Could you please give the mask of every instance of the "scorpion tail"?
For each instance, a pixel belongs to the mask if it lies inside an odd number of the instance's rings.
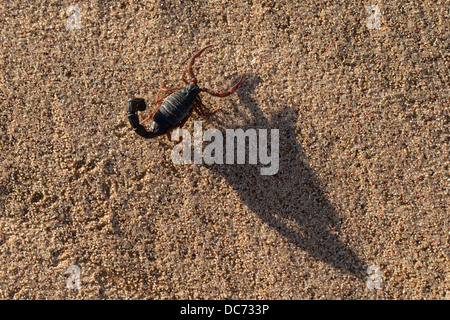
[[[145,138],[152,138],[158,135],[145,129],[145,128],[139,121],[139,117],[136,111],[144,111],[146,108],[146,104],[144,99],[140,98],[130,98],[127,102],[127,113],[128,119],[134,131],[139,135]]]

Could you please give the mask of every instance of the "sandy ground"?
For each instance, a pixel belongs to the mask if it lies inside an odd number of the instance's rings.
[[[0,299],[449,299],[449,7],[446,1],[270,1],[114,1],[40,1],[33,7],[28,1],[2,0],[0,6],[1,49],[0,70]],[[280,170],[275,176],[260,176],[260,165],[176,165],[170,158],[173,143],[163,137],[146,140],[133,133],[126,117],[126,100],[133,96],[144,97],[150,107],[160,85],[181,86],[180,75],[189,56],[207,44],[216,44],[199,58],[194,67],[201,86],[216,90],[228,89],[244,73],[244,81],[235,94],[223,99],[201,94],[209,109],[221,107],[224,111],[206,120],[194,114],[185,127],[193,131],[193,120],[202,120],[204,128],[233,129],[280,129]],[[368,10],[378,4],[380,15]],[[79,287],[69,290],[68,283]]]

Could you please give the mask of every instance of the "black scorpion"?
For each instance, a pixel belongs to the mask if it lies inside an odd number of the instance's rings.
[[[224,97],[234,93],[243,80],[243,74],[238,83],[227,91],[221,92],[214,92],[205,88],[200,88],[197,84],[197,80],[192,69],[195,59],[199,57],[203,51],[212,46],[212,44],[196,52],[189,62],[187,67],[183,72],[181,78],[186,84],[186,87],[172,88],[170,89],[161,87],[156,96],[156,103],[159,104],[149,117],[139,123],[138,111],[144,111],[146,108],[145,100],[141,98],[130,98],[127,103],[128,119],[134,131],[139,135],[145,138],[151,138],[166,134],[170,141],[170,134],[174,129],[182,127],[194,111],[201,115],[208,117],[218,112],[220,108],[212,112],[207,111],[200,98],[199,93],[206,92],[213,96]],[[151,119],[153,119],[149,131],[142,124]],[[192,79],[191,85],[184,77],[188,72]],[[165,93],[164,97],[158,98],[161,92]]]

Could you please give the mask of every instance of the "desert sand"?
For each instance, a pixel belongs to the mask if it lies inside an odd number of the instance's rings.
[[[449,7],[447,1],[205,1],[40,1],[33,5],[28,1],[13,0],[0,2],[1,53],[0,66],[0,299],[449,299]],[[133,133],[126,115],[126,101],[131,97],[145,98],[149,107],[141,116],[150,116],[158,88],[184,86],[180,77],[191,55],[208,44],[215,44],[197,59],[194,68],[200,86],[219,91],[229,88],[244,74],[242,85],[230,97],[218,98],[202,93],[202,100],[210,110],[223,109],[209,119],[194,114],[183,127],[192,132],[194,121],[202,121],[204,129],[279,129],[279,172],[274,175],[260,175],[261,164],[175,164],[170,156],[175,143],[165,136],[147,140]]]

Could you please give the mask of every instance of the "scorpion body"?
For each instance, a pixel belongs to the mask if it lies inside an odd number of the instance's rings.
[[[178,127],[189,114],[193,108],[194,102],[200,92],[200,88],[195,84],[190,84],[183,88],[173,93],[164,100],[159,108],[154,115],[149,130],[145,129],[143,125],[139,123],[139,119],[136,111],[144,111],[146,107],[144,99],[134,98],[129,99],[127,104],[128,118],[133,129],[136,133],[146,138],[150,138],[166,134],[168,130],[174,127]]]
[[[203,104],[199,95],[202,91],[218,97],[225,97],[233,93],[242,82],[243,76],[237,84],[227,91],[216,93],[204,88],[200,88],[197,84],[197,79],[193,73],[192,68],[196,58],[206,49],[212,46],[210,45],[197,52],[191,59],[186,70],[184,70],[181,79],[186,83],[186,87],[168,89],[164,88],[160,88],[156,97],[156,103],[160,104],[148,118],[139,123],[138,111],[144,111],[146,108],[145,100],[141,98],[130,98],[127,103],[127,113],[129,121],[134,131],[139,135],[145,138],[153,138],[165,134],[169,135],[173,129],[182,127],[191,115],[193,111],[205,116],[210,116],[220,110],[218,109],[213,112],[208,112]],[[193,80],[193,83],[188,83],[184,77],[188,71]],[[151,119],[152,121],[148,131],[142,124]],[[165,97],[159,98],[160,92],[166,92]]]

